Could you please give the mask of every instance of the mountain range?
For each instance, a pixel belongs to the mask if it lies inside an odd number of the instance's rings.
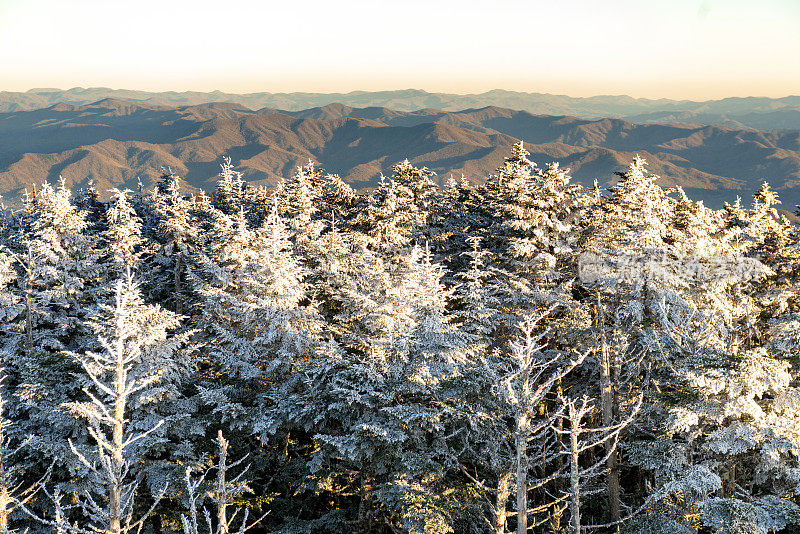
[[[534,114],[565,115],[583,118],[620,118],[636,123],[650,123],[671,124],[682,123],[723,125],[761,129],[800,129],[800,95],[781,98],[751,97],[701,101],[633,98],[625,95],[612,95],[581,98],[550,94],[517,92],[497,89],[478,94],[434,93],[416,89],[371,92],[357,91],[346,93],[266,93],[231,94],[219,91],[207,92],[151,92],[121,89],[76,87],[71,89],[40,88],[22,92],[0,92],[0,112],[40,109],[59,103],[87,104],[108,98],[137,101],[142,103],[180,107],[216,102],[235,103],[254,109],[269,108],[296,111],[338,103],[353,107],[385,107],[401,111],[412,111],[428,108],[453,111],[494,106],[527,111]]]
[[[190,189],[212,190],[222,157],[229,156],[248,182],[271,186],[310,158],[358,188],[375,187],[381,174],[390,174],[392,164],[407,158],[415,165],[431,167],[443,182],[451,174],[479,182],[498,168],[514,143],[521,139],[539,166],[556,160],[569,169],[577,181],[589,186],[596,178],[602,186],[614,181],[615,172],[622,171],[637,153],[645,158],[663,186],[681,185],[694,198],[716,207],[741,195],[746,201],[765,179],[780,193],[785,209],[800,201],[800,131],[790,129],[763,131],[743,126],[687,124],[639,124],[616,118],[589,119],[566,115],[549,115],[493,106],[453,111],[431,108],[405,110],[379,106],[355,107],[339,103],[299,110],[264,107],[255,110],[242,104],[221,102],[174,106],[145,101],[108,98],[88,104],[60,102],[46,107],[0,112],[0,193],[13,204],[31,185],[63,177],[69,187],[85,187],[91,179],[102,194],[112,187],[136,188],[137,179],[150,186],[166,166],[184,177]]]

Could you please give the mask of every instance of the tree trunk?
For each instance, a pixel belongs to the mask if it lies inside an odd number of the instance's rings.
[[[571,504],[571,529],[573,534],[580,534],[581,530],[580,507],[580,487],[579,464],[579,451],[578,444],[579,428],[580,422],[571,416],[570,447],[570,462],[571,466],[570,470]]]
[[[597,296],[597,323],[600,339],[601,361],[601,397],[602,423],[604,427],[609,427],[613,424],[614,410],[614,390],[612,384],[612,365],[605,333],[604,314],[598,291]],[[609,508],[611,521],[618,521],[620,517],[620,489],[617,456],[612,440],[607,440],[605,444],[606,452],[609,456],[607,462],[608,471],[607,478]]]
[[[530,425],[528,413],[524,413],[518,416],[516,438],[517,490],[516,500],[517,508],[517,525],[516,534],[527,534],[527,519],[528,461],[527,448],[528,436]]]
[[[32,255],[29,247],[28,252],[27,279],[25,292],[26,304],[26,348],[29,352],[33,347],[32,331],[32,282],[33,284],[32,275]]]
[[[182,256],[179,248],[176,246],[176,255],[174,273],[174,293],[176,314],[183,315],[183,303],[181,295],[181,262]]]
[[[227,509],[228,499],[226,483],[227,457],[227,453],[229,442],[223,438],[221,429],[218,432],[218,444],[220,457],[218,465],[216,486],[217,498],[217,510],[218,534],[229,534],[229,526],[227,518]]]
[[[11,505],[13,501],[5,484],[5,476],[3,473],[3,484],[0,488],[0,534],[8,534],[8,516],[11,511]]]
[[[120,338],[117,342],[115,376],[114,419],[111,456],[112,454],[111,479],[109,489],[109,534],[121,534],[122,512],[122,500],[124,460],[123,450],[124,440],[124,420],[126,404],[126,392],[127,372],[124,365],[124,351],[123,342]],[[118,325],[119,330],[122,331],[122,325]]]
[[[373,487],[372,477],[368,474],[362,476],[361,500],[358,513],[362,534],[369,534],[371,531],[371,503]]]
[[[62,516],[61,497],[60,491],[57,488],[54,492],[55,516],[54,518],[56,525],[56,530],[55,534],[65,534],[65,521],[63,516]]]
[[[550,514],[550,523],[552,532],[561,532],[561,520],[563,513],[563,508],[559,510],[559,505],[555,504],[551,509]],[[564,449],[564,435],[562,432],[564,429],[564,417],[560,415],[557,419],[557,428],[556,439],[560,450]],[[564,398],[563,379],[559,378],[556,383],[556,392],[558,400]],[[555,490],[560,493],[566,489],[567,485],[561,477],[554,481]],[[567,463],[567,459],[559,454],[558,462],[563,466]]]
[[[497,493],[495,507],[494,534],[506,534],[507,506],[508,499],[510,496],[510,483],[512,475],[512,471],[507,471],[502,473],[498,481],[497,488]]]

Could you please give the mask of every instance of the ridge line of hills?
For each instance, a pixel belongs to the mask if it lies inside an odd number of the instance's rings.
[[[588,186],[596,179],[604,185],[638,153],[648,161],[650,170],[661,177],[660,186],[683,186],[691,196],[715,207],[740,195],[746,200],[766,179],[779,192],[786,208],[800,202],[800,130],[765,131],[728,125],[640,124],[616,118],[589,119],[566,115],[546,115],[493,106],[454,111],[429,108],[407,111],[378,106],[355,107],[339,103],[293,111],[266,107],[254,110],[242,104],[218,102],[176,107],[152,102],[107,98],[87,104],[59,102],[45,108],[0,112],[0,193],[13,203],[27,186],[63,176],[68,186],[82,188],[92,179],[102,194],[112,187],[135,188],[138,177],[147,185],[157,179],[163,167],[170,167],[196,189],[213,189],[222,156],[229,156],[249,183],[272,186],[310,158],[357,188],[374,187],[381,173],[388,174],[393,164],[407,157],[414,165],[430,167],[443,180],[451,173],[478,183],[495,170],[517,140],[524,141],[533,161],[543,165],[554,160],[571,169],[575,180]]]
[[[347,93],[310,93],[306,92],[278,93],[261,92],[238,94],[220,92],[175,91],[155,92],[98,87],[92,88],[77,87],[72,89],[38,88],[23,92],[0,91],[0,112],[23,111],[45,108],[58,103],[87,104],[107,98],[113,98],[174,107],[220,102],[236,103],[254,109],[268,108],[295,111],[324,106],[337,102],[353,107],[386,107],[402,111],[413,111],[430,108],[446,111],[456,111],[493,106],[527,111],[535,114],[568,115],[583,118],[621,118],[637,123],[666,123],[724,124],[738,127],[750,127],[763,130],[778,129],[800,129],[800,94],[779,98],[757,97],[736,97],[702,101],[634,98],[626,95],[605,95],[589,97],[575,97],[542,93],[529,93],[496,89],[477,94],[434,93],[416,89],[385,91],[354,91]]]

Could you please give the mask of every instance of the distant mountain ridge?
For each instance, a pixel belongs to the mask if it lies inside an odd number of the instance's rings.
[[[728,126],[636,124],[620,119],[591,119],[537,114],[494,106],[452,112],[431,108],[407,111],[378,106],[356,107],[340,103],[296,111],[262,108],[255,110],[238,103],[209,103],[176,107],[156,103],[109,98],[87,104],[56,103],[46,108],[0,113],[0,193],[13,202],[26,187],[63,176],[68,185],[82,188],[92,179],[102,194],[112,187],[135,188],[138,177],[149,186],[167,166],[185,178],[190,188],[213,190],[221,158],[228,155],[249,182],[272,186],[310,158],[358,188],[376,186],[381,173],[388,174],[393,164],[407,157],[416,166],[426,166],[437,172],[441,181],[451,174],[479,182],[498,168],[514,142],[521,139],[539,166],[555,160],[570,168],[576,180],[588,186],[596,179],[604,186],[638,154],[645,158],[664,186],[682,185],[692,196],[716,207],[741,195],[746,200],[766,179],[778,190],[787,209],[800,201],[800,130],[765,131]]]
[[[800,96],[789,96],[781,98],[749,97],[702,101],[633,98],[628,96],[598,96],[582,98],[540,93],[524,93],[497,89],[478,94],[432,93],[416,89],[388,91],[355,91],[347,93],[257,93],[235,94],[218,91],[206,92],[156,92],[103,88],[73,88],[68,90],[44,88],[21,92],[0,92],[0,112],[31,110],[45,108],[58,103],[86,104],[109,98],[177,107],[217,102],[237,103],[252,109],[269,108],[296,111],[338,103],[357,108],[384,107],[400,111],[413,111],[430,108],[446,111],[456,111],[494,106],[525,111],[536,114],[567,115],[582,118],[621,118],[637,123],[681,123],[714,124],[761,129],[800,129]]]

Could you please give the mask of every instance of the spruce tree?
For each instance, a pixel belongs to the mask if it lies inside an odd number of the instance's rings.
[[[186,371],[186,363],[181,353],[188,338],[187,334],[169,337],[168,333],[180,324],[180,318],[174,313],[143,303],[137,286],[128,271],[127,276],[116,281],[114,304],[103,305],[92,324],[103,350],[71,354],[85,372],[89,384],[83,389],[89,400],[66,404],[69,410],[84,420],[95,447],[92,452],[69,442],[75,457],[90,473],[90,484],[78,497],[81,509],[88,522],[87,528],[115,534],[138,530],[149,513],[140,518],[134,518],[137,491],[140,485],[137,474],[148,450],[159,442],[158,431],[165,421],[154,421],[153,414],[139,413],[139,417],[134,416],[134,408],[157,402],[165,395],[164,382],[175,381],[175,375]],[[56,526],[66,531],[74,530],[65,515],[59,514],[64,522]],[[166,486],[152,498],[157,502],[166,490]]]

